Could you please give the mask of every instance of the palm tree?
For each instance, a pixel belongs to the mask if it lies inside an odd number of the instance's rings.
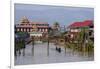
[[[57,30],[58,31],[60,27],[60,24],[57,22],[56,21],[53,25],[53,29]]]

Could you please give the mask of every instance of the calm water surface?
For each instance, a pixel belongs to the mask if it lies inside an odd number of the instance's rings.
[[[34,49],[33,50],[32,44],[26,45],[25,54],[25,55],[24,57],[22,53],[20,56],[18,54],[17,57],[15,59],[15,65],[22,65],[35,64],[39,64],[54,63],[58,63],[69,62],[73,62],[88,61],[93,61],[94,59],[93,53],[85,53],[74,51],[70,49],[66,49],[66,54],[64,49],[62,45],[61,47],[61,53],[59,53],[59,52],[55,50],[55,45],[52,43],[50,43],[49,50],[49,56],[47,56],[47,43],[39,43],[34,45]],[[23,50],[20,51],[23,52]]]

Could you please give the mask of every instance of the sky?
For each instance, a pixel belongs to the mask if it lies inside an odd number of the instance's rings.
[[[57,6],[43,5],[28,4],[15,4],[14,10],[15,14],[15,24],[19,23],[22,17],[25,16],[31,21],[36,22],[46,22],[50,24],[51,25],[55,23],[53,22],[57,22],[61,25],[59,26],[67,26],[73,23],[74,22],[88,20],[94,20],[94,9],[92,8],[79,7],[75,7],[61,6]]]

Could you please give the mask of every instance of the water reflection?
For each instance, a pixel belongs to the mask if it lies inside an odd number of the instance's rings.
[[[34,46],[32,46],[32,56],[34,56]]]
[[[30,64],[34,64],[49,63],[53,63],[68,62],[83,61],[90,61],[94,60],[94,58],[93,55],[94,57],[93,51],[89,52],[81,51],[77,51],[73,49],[67,48],[65,50],[64,46],[60,46],[56,46],[52,43],[48,44],[50,45],[49,48],[49,56],[47,56],[47,43],[45,43],[35,44],[35,45],[31,43],[31,44],[26,45],[26,48],[22,50],[18,51],[17,52],[17,59],[15,59],[15,65],[19,65]],[[55,48],[57,47],[59,49],[60,47],[61,51],[60,52]],[[23,55],[20,54],[23,52]],[[20,56],[18,56],[19,53]]]
[[[23,56],[25,56],[25,47],[23,50]]]

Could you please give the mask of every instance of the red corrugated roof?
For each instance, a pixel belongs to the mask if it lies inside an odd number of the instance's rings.
[[[91,20],[87,20],[83,22],[75,22],[72,24],[68,26],[68,28],[72,28],[79,27],[84,27],[88,26],[93,25],[93,21]]]

